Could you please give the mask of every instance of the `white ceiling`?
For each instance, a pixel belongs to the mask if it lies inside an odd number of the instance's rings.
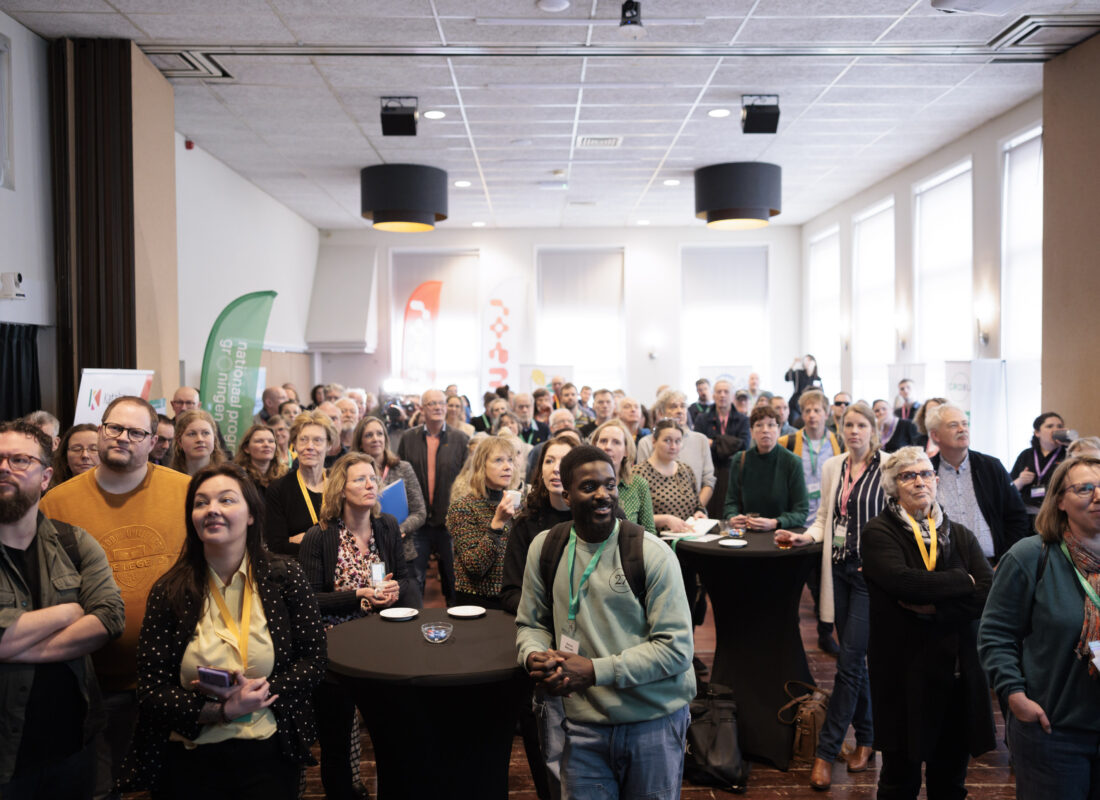
[[[766,160],[783,166],[783,211],[776,224],[799,224],[1041,91],[1043,61],[1100,30],[1100,1],[1022,2],[1006,16],[944,15],[922,0],[641,0],[647,36],[637,42],[620,35],[618,0],[576,0],[558,15],[539,11],[532,0],[0,0],[0,9],[43,37],[120,37],[134,39],[175,84],[177,130],[317,226],[327,229],[363,227],[359,206],[359,168],[383,162],[414,162],[445,168],[451,180],[469,180],[471,188],[450,188],[450,228],[484,222],[491,226],[702,225],[694,220],[692,170],[723,161]],[[421,119],[417,137],[382,137],[378,105],[383,95],[416,95],[422,110],[444,110],[443,120]],[[741,94],[779,94],[782,114],[776,135],[743,135],[738,124]],[[575,144],[583,136],[622,137],[615,149],[580,149]],[[538,183],[565,178],[569,189],[543,190]],[[721,107],[735,112],[725,119],[710,118],[706,111]]]

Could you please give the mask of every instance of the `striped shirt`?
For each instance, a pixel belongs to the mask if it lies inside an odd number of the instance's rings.
[[[833,555],[834,562],[841,563],[851,560],[858,562],[860,558],[860,539],[862,528],[882,511],[886,503],[886,499],[881,487],[881,474],[880,467],[881,451],[876,450],[870,462],[851,490],[846,507],[841,505],[850,464],[850,459],[845,460],[837,486],[834,507],[836,511],[833,517],[834,535],[839,532],[839,526],[846,523],[845,544],[843,548],[834,548]]]

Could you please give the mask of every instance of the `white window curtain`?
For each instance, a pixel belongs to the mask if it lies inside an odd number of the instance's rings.
[[[1041,129],[1037,128],[1009,143],[1004,153],[1002,224],[1002,353],[1006,359],[1037,359],[1041,356],[1042,340],[1042,254],[1043,232],[1043,163]]]
[[[894,202],[892,197],[856,216],[853,223],[853,287],[852,356],[854,397],[871,403],[876,397],[892,401],[893,394],[889,385],[888,365],[895,360],[895,340],[896,320],[895,297]]]
[[[945,361],[973,359],[976,332],[972,295],[972,164],[968,161],[930,179],[917,187],[915,198],[915,296],[916,350],[919,360],[926,364],[924,396],[943,395],[945,387]]]
[[[0,35],[0,188],[14,189],[13,172],[12,132],[13,126],[12,76],[11,65],[11,44],[7,37]]]
[[[766,247],[689,247],[682,250],[681,341],[681,365],[680,386],[691,388],[700,376],[713,380],[718,376],[701,374],[701,369],[718,366],[746,366],[762,372],[770,362],[770,329],[766,314],[768,299],[768,267]],[[694,392],[689,392],[689,402],[694,400]]]
[[[539,249],[537,257],[538,314],[536,324],[536,349],[538,362],[544,364],[572,364],[575,383],[614,388],[625,385],[625,343],[623,319],[623,252],[617,249]]]
[[[808,353],[814,356],[818,364],[818,372],[827,393],[831,396],[842,389],[841,380],[840,245],[838,228],[833,228],[811,240],[809,247],[809,258],[808,293],[804,300],[807,311],[807,327],[805,339]]]

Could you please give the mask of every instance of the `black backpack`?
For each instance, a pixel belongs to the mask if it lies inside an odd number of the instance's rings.
[[[646,601],[646,581],[643,550],[645,530],[640,526],[625,520],[620,520],[618,544],[621,563],[626,580],[632,592],[644,609]],[[540,554],[539,569],[546,592],[547,604],[553,606],[553,582],[568,541],[570,531],[573,525],[572,521],[565,521],[553,526],[548,532]]]
[[[684,778],[697,785],[718,787],[726,791],[741,793],[746,792],[751,765],[744,759],[739,745],[736,714],[737,709],[731,690],[724,686],[713,684],[701,684],[697,697],[690,705],[691,722],[688,729],[684,765]]]

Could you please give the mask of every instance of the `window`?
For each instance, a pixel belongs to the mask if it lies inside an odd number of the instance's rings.
[[[853,322],[852,337],[853,395],[870,403],[877,398],[892,399],[888,368],[895,358],[895,299],[894,202],[891,198],[855,216],[853,227]]]
[[[0,35],[0,188],[14,189],[13,173],[13,113],[11,67],[11,42],[7,37]]]
[[[768,267],[766,247],[689,247],[682,251],[681,362],[680,386],[693,387],[696,380],[702,376],[714,381],[719,375],[704,374],[703,370],[715,367],[744,367],[761,371],[769,364],[769,324],[766,314],[768,298]],[[729,335],[716,334],[716,329],[725,330],[727,322],[735,322],[729,328]]]
[[[807,352],[815,357],[826,393],[831,396],[842,389],[841,374],[840,253],[838,228],[833,228],[810,241],[809,256],[808,294],[805,300],[808,314],[806,337]]]
[[[1042,252],[1043,230],[1043,165],[1041,128],[1036,128],[1008,143],[1004,151],[1002,214],[1002,353],[1006,359],[1036,359],[1041,356],[1042,334]]]
[[[917,186],[915,198],[914,267],[916,284],[915,301],[915,337],[917,358],[925,363],[924,397],[942,395],[945,389],[945,361],[973,359],[973,345],[976,333],[973,310],[972,243],[972,171],[971,162],[967,161]]]
[[[624,384],[625,347],[623,317],[623,252],[617,249],[598,249],[539,250],[537,257],[538,312],[536,326],[537,363],[574,366],[573,381],[578,385],[617,387]]]

